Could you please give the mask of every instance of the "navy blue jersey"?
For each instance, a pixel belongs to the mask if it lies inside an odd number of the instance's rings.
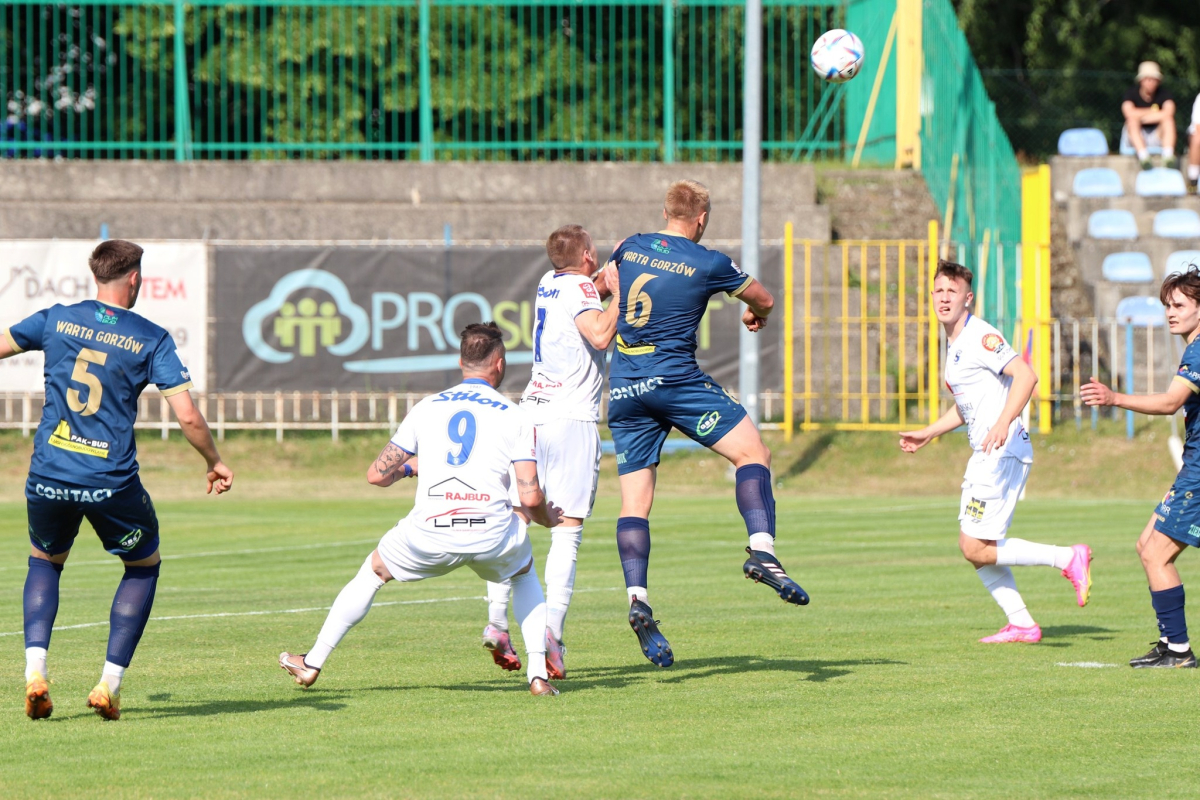
[[[1185,418],[1185,444],[1183,456],[1183,466],[1179,477],[1188,481],[1190,485],[1200,483],[1200,336],[1194,341],[1186,346],[1176,379],[1186,383],[1192,391],[1183,407]]]
[[[138,474],[134,429],[138,397],[148,383],[155,383],[165,396],[188,390],[192,385],[188,371],[181,363],[169,332],[133,312],[91,300],[69,306],[57,305],[34,314],[4,332],[16,351],[44,351],[45,403],[36,436],[30,475],[77,487],[121,489]]]
[[[711,296],[723,292],[736,297],[753,282],[729,257],[679,236],[657,233],[633,235],[619,244],[611,257],[619,269],[621,301],[617,330],[617,347],[609,375],[624,378],[671,377],[690,377],[702,374],[696,361],[697,331]]]

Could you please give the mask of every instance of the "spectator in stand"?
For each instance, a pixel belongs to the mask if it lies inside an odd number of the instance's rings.
[[[1200,94],[1198,94],[1193,105],[1191,122],[1187,130],[1189,138],[1188,151],[1187,179],[1190,191],[1195,192],[1197,188],[1197,184],[1200,179]]]
[[[1121,143],[1133,146],[1143,170],[1151,168],[1148,147],[1162,147],[1163,165],[1172,168],[1176,166],[1174,151],[1177,135],[1175,121],[1175,102],[1173,97],[1162,85],[1162,74],[1157,62],[1140,62],[1136,77],[1137,85],[1126,92],[1121,107],[1125,122]]]

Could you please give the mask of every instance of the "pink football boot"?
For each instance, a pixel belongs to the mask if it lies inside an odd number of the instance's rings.
[[[982,643],[1038,643],[1042,637],[1042,632],[1038,624],[1031,627],[1020,627],[1008,624],[995,634],[978,640]]]

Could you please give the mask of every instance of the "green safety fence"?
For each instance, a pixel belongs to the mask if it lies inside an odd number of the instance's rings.
[[[741,157],[743,5],[742,0],[571,0],[356,0],[346,3],[313,0],[149,2],[45,4],[0,0],[0,92],[7,103],[7,120],[0,131],[0,154],[11,157],[194,159],[298,158],[660,160],[733,160]],[[846,146],[840,87],[822,82],[808,66],[811,43],[844,16],[840,0],[764,0],[763,150],[767,159],[842,158]]]

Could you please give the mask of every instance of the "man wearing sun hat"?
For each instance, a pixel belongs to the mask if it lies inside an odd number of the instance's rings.
[[[1143,169],[1150,169],[1149,147],[1160,147],[1163,155],[1163,166],[1173,168],[1177,165],[1174,151],[1177,135],[1175,121],[1175,102],[1173,96],[1162,85],[1162,73],[1157,62],[1145,61],[1139,64],[1136,77],[1136,85],[1125,93],[1121,107],[1125,122],[1122,134],[1122,146],[1132,146]]]

